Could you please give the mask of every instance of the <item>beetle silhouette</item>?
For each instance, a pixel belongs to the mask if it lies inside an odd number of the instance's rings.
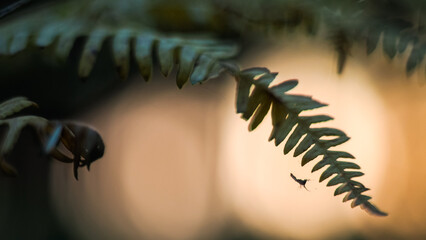
[[[300,186],[302,186],[308,191],[310,191],[306,188],[306,184],[308,180],[309,182],[309,179],[302,179],[304,180],[296,178],[291,172],[290,175],[296,182],[300,184]]]

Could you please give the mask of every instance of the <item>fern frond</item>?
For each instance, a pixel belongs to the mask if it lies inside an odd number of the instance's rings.
[[[366,50],[368,54],[372,53],[382,38],[383,53],[392,59],[406,50],[411,44],[413,48],[406,63],[406,71],[408,75],[421,65],[426,53],[426,24],[425,20],[426,8],[425,4],[420,1],[337,1],[283,0],[279,1],[261,0],[246,1],[238,0],[229,1],[225,0],[216,0],[215,5],[235,21],[230,24],[235,30],[243,33],[260,29],[263,34],[256,34],[263,37],[273,30],[279,30],[292,29],[298,26],[305,26],[309,33],[314,33],[318,25],[323,24],[326,32],[326,39],[335,50],[337,54],[337,65],[338,73],[342,72],[353,45],[357,44],[366,44]]]
[[[159,12],[142,11],[138,14],[134,10],[149,4],[146,9],[158,7],[154,1],[129,1],[135,8],[121,8],[119,3],[107,1],[97,1],[93,3],[81,1],[75,1],[56,5],[12,21],[6,22],[0,28],[0,55],[15,55],[31,45],[43,47],[55,44],[55,56],[66,58],[71,50],[76,39],[80,37],[87,38],[79,66],[78,74],[82,77],[89,76],[102,46],[106,39],[112,39],[111,47],[115,64],[120,78],[127,79],[130,59],[134,56],[140,67],[140,72],[144,79],[151,79],[151,59],[144,59],[153,53],[163,57],[158,59],[162,74],[166,76],[171,72],[175,64],[179,64],[178,71],[182,72],[177,81],[177,86],[182,87],[187,80],[188,70],[193,81],[197,83],[206,79],[196,80],[197,76],[192,76],[191,67],[202,61],[201,56],[212,52],[213,46],[204,44],[202,39],[188,43],[183,43],[189,39],[197,39],[197,36],[186,36],[182,34],[175,36],[164,35],[149,23],[161,21],[165,16],[156,16]],[[406,50],[408,45],[413,47],[406,64],[406,71],[408,75],[420,66],[426,52],[424,12],[426,7],[401,1],[325,1],[291,0],[275,1],[265,0],[247,1],[237,0],[229,1],[220,0],[216,1],[183,1],[182,8],[189,10],[191,4],[201,4],[209,17],[224,18],[226,23],[213,28],[206,21],[202,24],[196,21],[196,17],[189,14],[186,18],[196,25],[202,25],[202,29],[208,31],[240,33],[242,37],[252,37],[255,29],[264,29],[263,34],[255,34],[263,39],[267,33],[304,26],[309,33],[315,33],[319,24],[323,23],[328,33],[328,40],[338,54],[338,73],[342,72],[353,43],[366,43],[367,53],[371,53],[376,47],[381,35],[383,35],[383,51],[391,59]],[[222,54],[210,61],[215,62],[235,56],[236,49],[225,54],[226,51],[215,49]],[[232,48],[232,44],[213,39],[217,47]],[[206,72],[210,67],[210,71],[222,70],[219,64],[207,65]],[[190,62],[180,71],[182,58]],[[159,25],[177,25],[165,21]],[[212,77],[207,73],[206,78]],[[181,54],[190,54],[182,57]],[[120,15],[119,19],[113,18]],[[165,0],[164,5],[169,4]]]
[[[344,60],[350,53],[350,48],[353,43],[365,43],[366,50],[367,54],[371,54],[377,47],[381,38],[382,40],[382,51],[390,60],[403,53],[410,44],[413,48],[406,63],[406,72],[409,76],[416,68],[420,67],[426,53],[426,33],[425,29],[426,23],[424,17],[426,10],[426,6],[419,1],[410,3],[410,1],[358,1],[353,3],[343,2],[335,4],[327,4],[323,3],[322,14],[324,22],[332,36],[331,41],[338,54],[338,72],[342,70]],[[345,39],[345,41],[335,41],[340,34],[340,39]]]
[[[54,56],[62,60],[67,59],[77,39],[81,38],[85,39],[78,66],[78,75],[82,78],[87,78],[91,73],[98,55],[106,42],[110,48],[117,71],[121,79],[127,79],[129,73],[131,58],[133,58],[139,67],[139,72],[147,82],[152,78],[153,60],[157,59],[161,73],[167,77],[177,64],[177,71],[176,82],[180,89],[189,79],[192,84],[200,83],[219,74],[223,69],[219,63],[219,61],[234,57],[238,51],[237,45],[231,42],[220,40],[204,35],[166,34],[154,31],[140,24],[134,26],[110,24],[109,22],[92,22],[85,16],[72,15],[62,16],[57,13],[63,10],[60,6],[45,13],[46,17],[29,15],[0,27],[0,56],[12,56],[32,46],[43,48],[51,46],[54,48]]]
[[[4,126],[6,130],[3,136],[3,140],[0,146],[0,170],[8,176],[16,176],[18,172],[8,161],[11,153],[14,149],[19,139],[24,128],[31,128],[41,143],[41,152],[43,152],[48,156],[63,162],[74,163],[74,174],[77,179],[76,167],[89,166],[94,161],[103,155],[104,146],[102,140],[97,132],[87,127],[72,123],[57,121],[50,121],[41,117],[32,115],[15,117],[9,117],[29,106],[37,106],[34,102],[30,101],[23,97],[16,97],[0,104],[0,126]],[[74,155],[72,160],[58,149],[58,145],[61,141],[66,149]]]
[[[419,25],[424,23],[415,23],[411,20],[406,20],[399,16],[393,16],[395,17],[385,19],[381,18],[373,21],[368,28],[365,37],[367,49],[367,54],[371,54],[376,48],[379,42],[380,36],[383,35],[382,45],[383,47],[383,51],[391,60],[398,54],[404,53],[409,45],[413,46],[406,64],[406,70],[407,74],[410,74],[419,66],[423,59],[426,52],[426,41],[425,39],[426,33],[421,25]]]
[[[276,147],[287,139],[284,148],[284,154],[288,154],[294,148],[294,157],[303,154],[301,165],[303,166],[322,155],[322,160],[315,164],[312,170],[314,172],[328,166],[321,175],[319,181],[321,182],[335,175],[327,184],[327,186],[339,185],[335,191],[334,195],[339,195],[343,193],[347,193],[343,201],[353,200],[351,206],[355,207],[359,205],[368,212],[381,216],[387,215],[369,202],[371,197],[361,194],[368,190],[364,185],[352,179],[364,175],[361,171],[351,171],[347,169],[361,169],[357,164],[343,159],[353,159],[352,154],[342,151],[329,150],[349,140],[343,131],[332,128],[316,128],[312,126],[318,123],[328,121],[333,119],[327,115],[299,116],[302,112],[322,107],[327,105],[314,100],[309,96],[288,94],[287,92],[297,86],[298,80],[289,80],[271,87],[269,86],[278,73],[271,73],[267,68],[252,68],[241,71],[237,68],[227,66],[237,81],[237,96],[236,103],[237,113],[241,113],[243,119],[247,120],[251,119],[249,126],[250,131],[254,130],[262,121],[267,114],[271,110],[273,128],[269,140],[274,140]],[[325,140],[324,137],[335,137],[330,140]]]

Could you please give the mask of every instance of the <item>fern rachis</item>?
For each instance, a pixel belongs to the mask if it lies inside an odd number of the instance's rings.
[[[334,175],[335,175],[327,184],[327,186],[341,185],[335,190],[334,196],[346,193],[344,201],[353,200],[351,206],[355,207],[360,205],[366,211],[379,216],[387,215],[369,202],[371,197],[361,194],[369,189],[359,182],[352,179],[364,175],[361,171],[350,171],[346,169],[361,169],[358,165],[349,161],[337,161],[341,158],[351,159],[355,158],[349,153],[342,151],[329,150],[329,148],[337,146],[349,140],[345,133],[340,130],[332,128],[315,128],[310,125],[327,121],[333,119],[327,115],[300,116],[300,112],[327,106],[307,96],[286,94],[286,92],[294,88],[298,84],[297,80],[288,80],[272,87],[268,87],[278,74],[270,72],[267,68],[253,68],[240,71],[236,66],[228,65],[228,69],[237,81],[237,112],[242,113],[242,117],[246,120],[251,119],[249,126],[250,132],[260,124],[271,108],[272,123],[273,127],[269,140],[275,140],[276,147],[288,137],[284,147],[284,154],[288,154],[294,148],[294,157],[303,154],[301,165],[303,166],[318,157],[323,156],[321,160],[313,166],[312,172],[316,171],[328,166],[321,175],[319,181],[321,182]],[[333,139],[323,140],[325,136],[335,137]]]

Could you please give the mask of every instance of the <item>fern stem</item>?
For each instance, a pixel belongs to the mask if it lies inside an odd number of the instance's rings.
[[[237,112],[242,113],[242,117],[247,120],[251,118],[249,126],[250,131],[254,130],[262,121],[271,108],[272,122],[273,128],[269,140],[274,140],[277,146],[287,138],[284,150],[285,155],[294,148],[294,157],[304,153],[301,163],[302,167],[320,156],[324,157],[313,167],[312,172],[316,171],[328,165],[327,169],[320,175],[320,182],[335,175],[327,184],[327,186],[341,185],[335,191],[335,196],[347,192],[344,201],[352,200],[351,208],[359,205],[368,212],[379,216],[386,216],[387,214],[381,211],[368,201],[372,198],[361,193],[370,190],[362,184],[351,179],[365,175],[359,171],[347,171],[347,169],[361,169],[358,165],[352,162],[338,161],[339,158],[355,158],[350,154],[346,152],[329,150],[329,148],[339,145],[350,139],[343,131],[332,128],[312,128],[311,124],[332,120],[329,116],[324,115],[308,116],[300,116],[301,112],[322,107],[327,105],[314,100],[310,96],[294,95],[285,93],[297,85],[297,80],[289,80],[269,88],[270,83],[275,79],[277,73],[271,73],[267,68],[252,68],[241,71],[235,64],[223,63],[222,66],[237,80]],[[324,136],[332,136],[336,138],[329,140],[320,140]]]

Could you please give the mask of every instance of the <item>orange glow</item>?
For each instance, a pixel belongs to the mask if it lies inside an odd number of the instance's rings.
[[[340,203],[343,197],[333,197],[334,188],[326,188],[324,183],[317,183],[322,170],[313,174],[309,173],[317,159],[303,167],[300,166],[301,156],[293,159],[291,151],[288,156],[283,156],[282,147],[276,148],[273,143],[267,142],[271,129],[270,118],[264,120],[266,124],[262,125],[252,133],[247,132],[247,127],[243,127],[238,116],[232,115],[234,109],[228,104],[227,109],[228,117],[223,124],[222,144],[223,154],[220,158],[221,166],[219,173],[226,198],[230,199],[234,209],[249,225],[275,235],[309,239],[327,236],[331,232],[354,225],[354,220],[366,214],[359,209],[353,211],[349,205]],[[324,114],[332,115],[336,119],[323,125],[342,129],[351,137],[350,141],[338,148],[352,153],[365,174],[360,180],[373,190],[369,192],[377,204],[382,205],[378,194],[383,178],[382,167],[388,157],[389,136],[386,130],[388,128],[387,113],[382,102],[369,83],[369,77],[360,67],[350,63],[344,75],[340,77],[335,73],[335,60],[328,49],[310,46],[308,42],[299,41],[290,48],[267,51],[264,56],[257,56],[255,60],[264,59],[263,65],[274,71],[279,72],[278,81],[294,78],[299,78],[299,85],[293,92],[312,95],[317,99],[330,105],[305,115]],[[300,178],[308,178],[312,180],[307,183],[310,193],[301,188],[289,177],[290,171]],[[228,102],[232,102],[233,94],[229,93]],[[303,52],[310,53],[308,57],[304,54],[297,54]],[[259,64],[255,62],[247,65]]]
[[[76,236],[91,238],[112,237],[131,239],[214,239],[229,219],[237,219],[244,227],[262,235],[280,238],[319,239],[342,233],[359,232],[374,239],[375,229],[413,236],[426,221],[424,202],[424,162],[423,137],[426,132],[422,122],[426,117],[425,110],[414,113],[413,108],[425,109],[425,91],[395,83],[386,85],[375,80],[378,76],[373,73],[366,62],[357,62],[350,58],[342,76],[336,75],[335,58],[330,49],[312,44],[311,40],[292,39],[288,41],[288,47],[271,48],[247,62],[245,66],[264,66],[279,73],[278,81],[294,78],[299,78],[299,85],[293,93],[309,94],[329,106],[308,114],[328,114],[336,119],[321,126],[335,127],[345,131],[352,139],[338,148],[353,154],[365,175],[359,180],[372,190],[366,193],[373,197],[373,202],[391,214],[386,218],[371,217],[359,208],[351,209],[348,203],[341,204],[343,196],[333,197],[334,188],[325,187],[326,183],[317,183],[321,171],[310,174],[313,162],[302,168],[299,159],[282,155],[282,149],[267,141],[271,129],[270,118],[266,118],[259,128],[249,134],[247,124],[235,112],[235,86],[231,79],[223,87],[208,83],[200,86],[188,86],[179,92],[170,78],[166,84],[156,79],[150,84],[137,84],[105,104],[91,116],[86,116],[84,120],[93,124],[103,136],[107,147],[105,157],[94,164],[91,173],[82,171],[79,183],[74,181],[69,166],[54,162],[52,189],[56,206],[66,224],[71,224],[76,230]],[[299,187],[289,176],[291,171],[299,178],[312,179],[306,185],[309,191]],[[399,69],[391,69],[384,75],[389,77]],[[402,73],[392,77],[404,77]]]

